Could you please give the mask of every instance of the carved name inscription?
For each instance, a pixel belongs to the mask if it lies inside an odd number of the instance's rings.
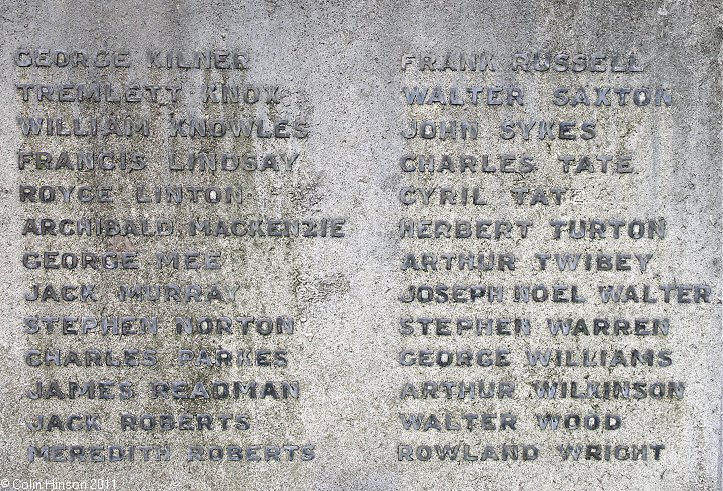
[[[228,238],[261,251],[298,240],[316,240],[330,243],[345,237],[345,217],[312,216],[294,207],[279,206],[270,213],[264,209],[278,191],[289,197],[296,189],[284,176],[296,173],[308,156],[303,144],[312,132],[292,89],[240,77],[254,61],[249,51],[228,49],[148,51],[19,47],[13,57],[19,81],[14,87],[23,112],[17,116],[18,144],[16,164],[22,178],[15,192],[26,213],[14,226],[27,247],[18,262],[30,279],[21,298],[33,313],[20,320],[27,342],[22,361],[31,376],[23,393],[26,427],[33,437],[24,452],[28,462],[85,464],[184,459],[188,461],[307,462],[316,458],[316,443],[287,441],[281,433],[259,442],[244,436],[268,412],[282,425],[312,387],[295,375],[303,372],[304,359],[293,352],[302,325],[289,311],[299,308],[289,303],[282,313],[257,304],[247,305],[256,287],[244,284],[232,272],[238,257],[217,245]],[[178,82],[177,71],[232,72],[226,82],[198,86]],[[234,437],[217,443],[205,438],[180,445],[172,435],[185,432],[234,433]],[[147,79],[120,83],[99,81],[135,66],[145,67]],[[229,108],[224,117],[198,117],[196,113],[220,104]],[[95,445],[94,433],[113,435],[117,444]],[[244,176],[257,173],[270,176],[264,185],[255,185]],[[145,435],[146,444],[127,444],[130,433]],[[95,401],[95,413],[83,413],[79,401]],[[162,140],[171,143],[164,156],[154,149]],[[231,411],[217,404],[239,400]],[[256,107],[260,107],[271,116],[258,118]],[[204,142],[210,138],[220,140],[210,149]],[[71,431],[88,437],[67,439]],[[197,401],[193,407],[173,401]],[[76,116],[68,117],[66,107],[73,108]],[[150,117],[144,108],[157,107]],[[56,75],[69,81],[51,82]]]

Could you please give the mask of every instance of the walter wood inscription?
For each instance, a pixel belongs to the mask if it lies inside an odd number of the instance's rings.
[[[721,487],[721,150],[720,7],[713,2],[610,3],[535,5],[387,3],[150,3],[4,4],[1,88],[3,283],[1,488],[15,489],[490,489],[713,490]]]

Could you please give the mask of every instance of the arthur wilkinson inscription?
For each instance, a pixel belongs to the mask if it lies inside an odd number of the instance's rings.
[[[328,443],[343,433],[384,435],[375,447],[345,453],[368,456],[381,475],[402,476],[451,469],[504,472],[574,465],[589,471],[654,467],[657,474],[681,463],[689,449],[651,414],[680,418],[707,395],[695,394],[696,375],[685,375],[700,355],[685,336],[697,319],[711,325],[719,293],[709,277],[674,268],[677,252],[706,225],[663,206],[671,199],[657,188],[657,172],[679,178],[655,159],[676,153],[660,140],[689,94],[654,69],[659,59],[633,48],[616,51],[479,47],[446,51],[395,44],[393,57],[374,59],[397,78],[383,86],[396,101],[394,125],[388,129],[384,165],[395,168],[385,198],[395,212],[370,218],[384,227],[384,237],[364,237],[394,250],[365,272],[352,276],[341,301],[363,308],[363,295],[374,296],[385,316],[373,327],[347,316],[338,329],[357,330],[361,345],[338,350],[309,312],[314,301],[334,302],[327,283],[305,296],[318,257],[355,256],[349,244],[369,233],[354,212],[334,214],[312,202],[314,151],[345,142],[317,138],[318,114],[332,115],[350,126],[339,133],[369,138],[370,121],[352,121],[295,85],[263,76],[263,51],[218,45],[132,51],[123,47],[18,45],[11,54],[18,114],[13,114],[13,199],[19,210],[6,232],[23,247],[13,266],[24,273],[17,299],[25,315],[7,321],[22,341],[12,355],[13,370],[26,374],[15,405],[22,418],[23,445],[10,453],[27,468],[110,468],[188,465],[234,473],[233,466],[332,475],[350,458]],[[321,378],[355,402],[385,399],[387,412],[366,428],[342,417],[349,427],[327,430],[323,445],[304,431],[332,412],[352,411],[348,405],[325,407]],[[353,367],[365,352],[389,352],[389,363],[369,375]],[[391,287],[362,292],[363,274],[392,271]],[[372,183],[354,175],[343,197],[359,205]],[[321,175],[358,173],[330,162]],[[355,355],[330,368],[342,352]],[[386,389],[367,394],[365,384]],[[313,352],[321,345],[333,355]]]
[[[190,461],[307,462],[316,458],[315,442],[286,440],[282,432],[258,443],[244,436],[266,413],[291,415],[309,388],[300,378],[287,376],[290,363],[305,364],[290,348],[303,325],[283,306],[276,312],[245,303],[248,286],[230,268],[238,243],[250,248],[268,249],[270,243],[304,241],[334,242],[345,237],[345,218],[306,215],[290,206],[255,214],[254,196],[269,199],[252,186],[257,173],[283,194],[286,179],[305,163],[302,143],[312,131],[287,87],[246,80],[243,74],[254,60],[250,53],[226,49],[133,53],[125,51],[22,47],[13,54],[19,81],[15,87],[24,111],[17,118],[18,138],[17,165],[22,177],[16,192],[26,214],[16,222],[26,250],[18,260],[30,280],[23,288],[32,314],[18,320],[29,343],[21,361],[31,375],[23,395],[32,442],[24,451],[28,462],[76,463],[186,460]],[[176,81],[178,72],[222,73],[226,82],[191,86]],[[147,79],[121,81],[123,72],[137,65],[146,67]],[[202,434],[219,430],[233,435],[234,444],[216,444]],[[97,444],[96,434],[112,435],[112,444]],[[176,443],[183,432],[196,435],[185,444]],[[152,146],[169,147],[162,159]],[[264,288],[283,288],[269,283]]]
[[[664,282],[646,279],[667,260],[660,257],[658,243],[668,240],[668,224],[683,217],[640,214],[633,206],[608,210],[606,192],[612,187],[636,190],[636,175],[645,164],[633,146],[597,143],[612,125],[600,123],[614,113],[624,122],[650,111],[663,120],[678,101],[675,88],[646,76],[645,66],[635,53],[518,51],[505,56],[487,52],[404,52],[399,61],[406,85],[399,88],[399,103],[407,107],[408,119],[400,124],[399,137],[405,140],[405,152],[396,160],[403,182],[397,194],[404,213],[397,226],[402,249],[398,263],[406,281],[396,296],[405,313],[396,321],[399,338],[398,366],[409,377],[398,386],[399,422],[405,434],[396,449],[400,462],[531,462],[535,460],[605,462],[633,465],[662,460],[676,443],[666,436],[665,428],[654,428],[642,439],[626,435],[640,406],[667,413],[689,395],[685,379],[670,375],[670,366],[694,363],[695,354],[666,340],[673,331],[686,328],[669,317],[670,305],[709,304],[714,298],[713,286],[689,277]],[[624,201],[625,194],[608,191]]]

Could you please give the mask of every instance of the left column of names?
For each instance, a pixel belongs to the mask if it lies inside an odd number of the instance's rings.
[[[14,52],[15,91],[21,114],[17,114],[17,196],[22,214],[11,229],[22,236],[24,251],[18,260],[26,281],[10,294],[24,304],[24,318],[13,320],[23,345],[18,367],[28,385],[18,397],[18,421],[27,431],[26,445],[16,456],[32,465],[167,462],[278,462],[296,466],[314,460],[319,450],[306,436],[298,415],[306,392],[314,388],[304,379],[305,363],[311,356],[304,341],[315,330],[295,292],[310,265],[309,252],[344,238],[345,218],[321,215],[303,199],[311,113],[299,91],[254,68],[255,58],[248,50],[220,47],[133,52],[120,48],[55,48],[21,47]]]

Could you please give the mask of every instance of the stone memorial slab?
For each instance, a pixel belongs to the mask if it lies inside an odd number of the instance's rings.
[[[2,284],[0,489],[186,490],[721,490],[721,195],[722,16],[718,1],[448,2],[398,1],[120,2],[2,1],[0,71]]]

